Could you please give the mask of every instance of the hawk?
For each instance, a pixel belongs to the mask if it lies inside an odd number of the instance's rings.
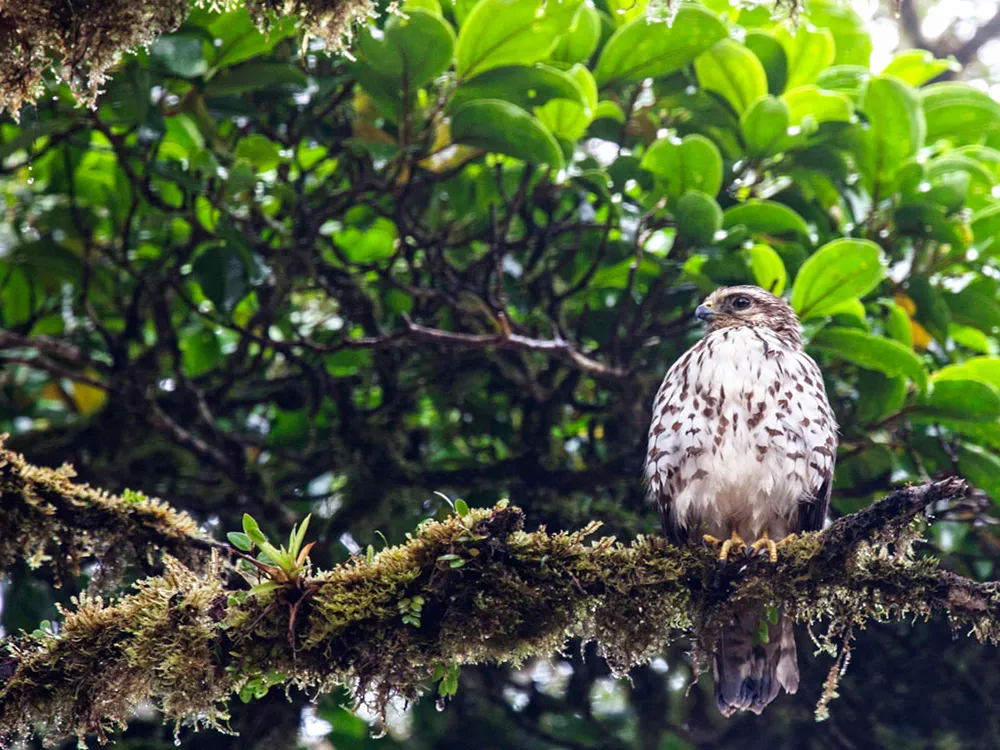
[[[796,532],[822,529],[829,502],[837,442],[837,428],[818,366],[802,349],[799,321],[788,303],[756,286],[736,286],[715,290],[694,313],[708,325],[708,333],[670,368],[655,396],[645,469],[650,499],[660,511],[665,536],[678,545],[697,531],[707,543],[720,545],[720,561],[743,549],[754,554],[766,550],[772,563],[777,560],[777,546]],[[715,694],[719,709],[726,716],[745,708],[759,714],[777,695],[782,686],[789,693],[797,692],[799,677],[791,622],[781,614],[777,626],[772,626],[768,643],[753,643],[764,612],[756,606],[739,613],[736,621],[723,631],[714,656]]]

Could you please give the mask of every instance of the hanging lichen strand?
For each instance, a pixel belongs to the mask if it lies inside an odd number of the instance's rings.
[[[173,31],[181,25],[192,5],[186,0],[104,0],[97,2],[71,4],[54,0],[13,0],[0,6],[0,50],[4,51],[0,69],[0,114],[6,111],[17,117],[23,105],[33,103],[41,93],[43,75],[49,70],[68,83],[81,103],[93,106],[110,69],[119,62],[123,54],[153,42],[159,35]],[[245,6],[257,27],[266,32],[275,17],[296,16],[301,34],[322,38],[330,50],[342,52],[349,40],[354,23],[373,14],[372,0],[202,0],[194,5],[216,11],[229,10]]]
[[[964,483],[950,480],[896,491],[869,508],[788,544],[777,566],[753,559],[719,566],[708,549],[667,547],[661,539],[640,537],[627,546],[608,538],[586,541],[600,526],[595,523],[576,533],[525,532],[523,512],[505,503],[422,524],[402,545],[360,555],[330,571],[311,571],[296,585],[247,591],[218,553],[189,555],[190,567],[167,555],[164,575],[139,581],[133,592],[112,602],[81,595],[56,629],[8,638],[0,655],[0,745],[42,727],[50,738],[95,733],[100,737],[124,723],[138,702],[152,700],[170,720],[192,722],[224,729],[226,703],[234,693],[260,696],[270,685],[289,684],[323,690],[345,683],[379,712],[394,695],[412,699],[462,664],[522,661],[559,650],[571,636],[595,641],[617,673],[651,658],[677,637],[691,638],[698,662],[736,605],[750,601],[779,606],[800,622],[822,621],[828,625],[823,645],[837,657],[820,709],[833,695],[852,627],[866,622],[945,613],[954,626],[994,644],[1000,636],[1000,594],[995,583],[980,584],[938,569],[935,559],[914,557],[919,513],[929,504],[963,497]],[[99,560],[123,541],[112,523],[103,542],[103,526],[76,529],[71,518],[120,513],[136,528],[157,529],[140,537],[150,541],[183,529],[198,550],[206,544],[185,518],[147,500],[159,513],[138,513],[124,501],[72,484],[66,471],[49,474],[6,452],[0,470],[0,517],[29,518],[23,530],[0,524],[0,548],[8,565],[19,546],[27,557],[53,544]],[[41,495],[65,522],[46,526],[22,509],[37,507]],[[170,551],[183,555],[181,541]]]
[[[162,501],[149,498],[138,492],[127,491],[120,497],[73,482],[75,471],[67,465],[54,470],[30,465],[18,454],[4,449],[5,435],[0,435],[0,571],[6,570],[16,559],[24,559],[32,567],[51,566],[57,583],[65,576],[79,574],[82,561],[97,560],[110,572],[119,562],[155,556],[158,551],[167,552],[187,565],[196,567],[208,559],[206,551],[216,544],[203,534],[189,515],[175,510]]]

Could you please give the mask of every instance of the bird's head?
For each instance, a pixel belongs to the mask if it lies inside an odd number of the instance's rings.
[[[697,318],[707,323],[710,332],[728,327],[741,326],[768,328],[793,345],[801,345],[800,324],[793,310],[784,300],[757,286],[744,285],[719,288],[710,295],[705,300],[696,310],[695,314]]]

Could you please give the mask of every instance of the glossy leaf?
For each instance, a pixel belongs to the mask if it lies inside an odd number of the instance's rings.
[[[783,294],[787,280],[787,273],[782,259],[769,245],[758,243],[753,245],[745,251],[747,255],[756,284],[778,296]]]
[[[775,36],[784,49],[788,63],[788,72],[786,88],[790,90],[797,87],[813,83],[821,71],[833,63],[835,55],[835,46],[832,34],[827,29],[817,28],[811,24],[803,22],[793,29],[787,24],[782,26],[775,32]]]
[[[488,99],[470,102],[458,108],[452,116],[451,135],[454,142],[509,155],[531,162],[548,164],[560,169],[563,163],[562,153],[552,133],[534,117],[519,107],[504,101]]]
[[[766,74],[757,56],[746,47],[730,39],[723,39],[699,56],[695,61],[694,66],[699,83],[703,89],[717,93],[729,103],[737,114],[743,114],[753,102],[766,95],[768,90]]]
[[[769,93],[773,95],[779,95],[785,90],[788,74],[788,63],[785,51],[780,42],[771,34],[765,31],[757,29],[751,29],[746,32],[745,43],[746,47],[758,58],[765,72]]]
[[[586,2],[582,2],[579,6],[568,29],[560,38],[551,54],[551,59],[568,63],[586,62],[594,53],[600,40],[601,30],[601,22],[599,13],[593,6]]]
[[[769,96],[758,99],[750,105],[741,120],[741,132],[749,154],[753,156],[764,156],[776,153],[786,139],[790,118],[788,106],[782,99]]]
[[[941,379],[934,378],[934,387],[930,393],[913,411],[914,415],[931,422],[935,418],[944,418],[972,422],[995,423],[1000,419],[1000,395],[995,388],[975,380]]]
[[[458,38],[456,50],[456,71],[461,81],[493,68],[514,64],[525,65],[545,59],[557,44],[559,34],[570,26],[581,0],[553,0],[547,3],[540,0],[479,0],[464,20]]]
[[[928,375],[920,358],[910,349],[895,341],[870,334],[855,328],[828,327],[820,331],[810,342],[810,347],[844,361],[850,362],[866,369],[878,371],[890,377],[905,376],[916,384],[920,391],[925,391],[928,386]]]
[[[961,143],[975,141],[983,130],[1000,125],[1000,105],[987,94],[965,83],[955,82],[946,82],[928,85],[921,92],[922,107],[926,120],[926,139],[929,144],[941,138],[951,138]]]
[[[868,182],[869,189],[877,190],[892,179],[900,165],[913,156],[923,147],[926,129],[918,95],[913,88],[890,76],[879,76],[872,79],[868,85],[860,106],[868,120],[867,127],[862,130],[860,164]]]
[[[716,233],[720,230],[722,222],[722,211],[714,198],[699,190],[688,190],[674,204],[672,211],[677,220],[678,234],[696,246],[702,246],[711,244]]]
[[[531,66],[515,65],[494,68],[463,83],[455,90],[449,106],[453,110],[470,101],[485,99],[504,99],[526,110],[544,104],[553,99],[563,99],[585,104],[583,91],[573,77],[566,72],[545,64],[536,64]]]
[[[414,9],[405,16],[393,15],[380,33],[370,28],[360,34],[355,50],[360,64],[368,67],[373,73],[405,85],[412,90],[444,72],[451,65],[455,46],[455,35],[449,24],[439,16],[425,10]]]
[[[862,297],[873,290],[885,278],[886,268],[881,248],[871,241],[854,239],[839,239],[826,244],[805,262],[797,275],[793,288],[791,303],[801,319],[826,315],[839,304],[854,297]]]
[[[788,107],[791,126],[810,127],[827,122],[851,122],[854,118],[853,108],[849,99],[842,94],[823,90],[813,85],[807,85],[786,91],[781,97]]]
[[[618,29],[606,43],[595,69],[595,78],[602,88],[615,83],[640,81],[648,77],[660,77],[680,69],[726,36],[726,29],[717,16],[701,6],[682,5],[671,25],[659,22],[649,22],[643,17],[636,18]]]
[[[883,70],[881,75],[891,75],[912,86],[920,86],[930,81],[945,72],[957,72],[961,67],[952,59],[937,59],[930,51],[918,49],[910,49],[898,52]]]
[[[751,233],[760,237],[779,236],[794,236],[808,241],[809,231],[807,224],[795,211],[780,203],[762,200],[755,200],[726,209],[724,213],[723,228],[728,229],[742,225]]]
[[[716,196],[722,184],[722,159],[718,149],[708,138],[696,134],[680,139],[673,137],[661,138],[650,145],[640,162],[643,168],[654,174],[665,195],[672,197],[678,197],[688,190],[698,190],[710,196]]]

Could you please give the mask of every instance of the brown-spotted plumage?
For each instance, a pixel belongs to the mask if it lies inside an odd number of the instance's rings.
[[[667,373],[654,401],[645,472],[651,501],[659,508],[665,535],[677,544],[697,533],[713,541],[725,541],[722,557],[749,541],[754,552],[766,548],[774,560],[777,542],[798,531],[821,529],[827,512],[837,444],[836,425],[817,364],[802,349],[799,323],[792,309],[781,299],[755,286],[722,287],[707,298],[696,314],[708,323],[708,334],[682,356]],[[793,693],[798,687],[798,672],[790,622],[783,616],[770,629],[768,644],[752,642],[763,614],[759,607],[742,612],[722,636],[715,656],[716,698],[725,716],[744,708],[760,713],[782,687]]]

